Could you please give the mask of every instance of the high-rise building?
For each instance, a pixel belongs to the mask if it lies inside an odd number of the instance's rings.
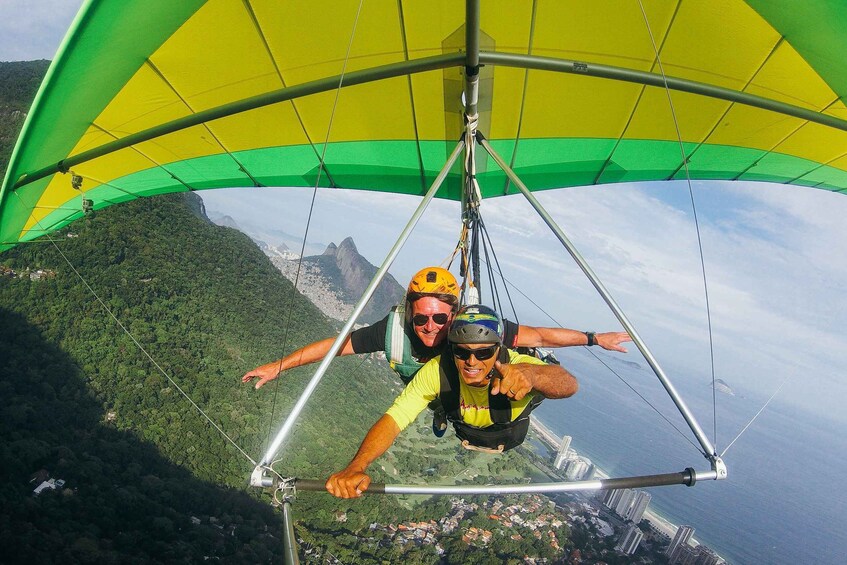
[[[557,469],[561,469],[564,462],[568,460],[569,456],[570,445],[572,440],[572,436],[564,435],[561,443],[554,462],[554,467]]]
[[[610,510],[615,511],[618,506],[623,498],[630,489],[615,489],[607,492],[607,494],[603,501],[604,503]]]
[[[615,549],[627,555],[631,555],[634,554],[643,538],[643,532],[634,524],[630,524],[626,529],[615,547]]]
[[[673,557],[669,559],[669,563],[675,565],[695,565],[699,554],[696,547],[687,544],[683,544],[676,549]]]
[[[569,480],[577,480],[581,479],[589,468],[590,462],[581,457],[576,459],[572,459],[567,462],[564,468],[565,477]]]
[[[636,491],[632,489],[624,489],[621,497],[614,509],[617,515],[625,518],[631,506],[636,495]]]
[[[706,546],[702,545],[698,545],[695,550],[696,556],[694,563],[694,565],[717,565],[721,559],[716,553]]]
[[[627,520],[631,520],[633,523],[637,524],[641,521],[646,510],[652,498],[651,494],[645,491],[636,491],[636,494],[631,506],[623,517]]]
[[[689,541],[693,535],[694,531],[693,527],[685,525],[681,525],[678,529],[665,554],[669,556],[670,563],[675,563],[677,555],[683,546],[687,548]]]

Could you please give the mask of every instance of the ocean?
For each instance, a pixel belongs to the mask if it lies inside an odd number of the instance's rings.
[[[729,477],[723,481],[702,481],[693,487],[677,486],[651,488],[651,509],[677,525],[686,524],[695,528],[694,537],[720,554],[731,564],[842,564],[847,562],[847,495],[841,487],[847,466],[847,426],[817,415],[799,412],[778,396],[724,455]],[[601,353],[600,357],[684,432],[684,438],[641,398],[587,352],[568,352],[559,359],[580,381],[580,392],[570,399],[545,402],[533,413],[556,434],[573,436],[572,447],[613,477],[675,472],[691,466],[698,470],[709,470],[708,462],[692,443],[696,441],[650,368]],[[717,449],[719,454],[765,403],[769,395],[742,394],[732,379],[724,378],[737,394],[717,393]],[[695,380],[669,375],[710,440],[715,444],[711,386],[709,380]]]

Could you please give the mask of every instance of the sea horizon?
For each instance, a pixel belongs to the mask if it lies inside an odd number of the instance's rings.
[[[795,563],[814,555],[816,563],[842,563],[847,551],[847,535],[841,527],[845,496],[831,488],[838,483],[837,455],[847,452],[847,440],[838,434],[838,425],[829,420],[803,413],[776,398],[725,455],[729,478],[721,481],[701,481],[692,487],[678,486],[648,488],[652,496],[649,510],[673,524],[694,527],[694,537],[732,564],[763,563]],[[605,367],[584,355],[570,354],[562,363],[580,377],[580,392],[569,400],[544,402],[533,414],[557,436],[571,435],[572,447],[611,477],[677,472],[689,467],[705,471],[711,466],[653,374],[628,362],[614,364],[614,369],[680,429],[681,435]],[[716,429],[723,443],[717,446],[719,454],[768,399],[718,393],[717,426],[713,421],[711,385],[707,382],[674,382],[711,440]]]

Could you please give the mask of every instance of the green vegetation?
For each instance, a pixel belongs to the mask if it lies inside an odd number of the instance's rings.
[[[35,95],[49,64],[46,60],[21,62],[0,62],[0,170],[5,173],[14,143],[23,124],[31,102]]]
[[[3,500],[5,532],[32,531],[31,543],[3,542],[25,559],[66,554],[80,538],[92,539],[78,551],[100,559],[172,560],[211,554],[248,562],[279,554],[279,515],[269,513],[269,498],[244,487],[253,465],[201,416],[176,387],[183,389],[250,457],[260,456],[271,427],[275,431],[312,374],[313,366],[292,371],[259,392],[239,382],[243,371],[337,330],[337,326],[298,294],[244,234],[206,222],[196,196],[185,194],[139,200],[100,211],[55,234],[52,242],[25,244],[3,254],[0,293],[4,317],[2,390],[9,401],[3,409],[3,480],[9,487]],[[304,411],[277,467],[286,475],[323,479],[346,464],[371,424],[389,404],[400,387],[383,362],[366,358],[337,359]],[[326,495],[304,493],[296,501],[297,530],[305,547],[349,561],[394,560],[399,552],[409,561],[433,562],[433,544],[409,545],[371,539],[370,527],[441,518],[450,513],[448,501],[374,496],[343,502]],[[373,468],[375,481],[395,482],[486,483],[527,475],[527,466],[517,453],[498,458],[461,450],[451,438],[435,442],[425,414]],[[473,524],[470,514],[454,532],[438,536],[438,542],[475,555],[510,554],[497,540],[485,545],[486,552],[473,552],[460,536]],[[32,497],[29,479],[41,469],[68,482],[64,490]],[[155,361],[155,365],[100,306],[104,303]],[[543,555],[548,544],[533,539],[534,555]],[[41,549],[39,538],[55,538],[55,547]],[[162,546],[141,542],[145,539],[162,539]]]
[[[161,511],[145,512],[148,519],[174,513],[173,523],[182,524],[198,513],[220,519],[222,513],[255,523],[245,530],[264,534],[264,525],[279,533],[278,518],[268,518],[268,507],[239,494],[245,512],[221,501],[232,497],[223,486],[243,489],[253,465],[210,426],[110,317],[51,244],[24,244],[1,257],[8,270],[0,279],[4,324],[3,421],[5,484],[15,486],[14,494],[2,504],[16,518],[21,506],[32,505],[30,476],[41,469],[68,481],[69,500],[92,503],[91,515],[123,517],[116,489],[135,488],[149,475],[170,504]],[[167,375],[252,457],[260,456],[270,426],[277,427],[304,385],[309,370],[298,371],[259,392],[239,383],[242,372],[291,348],[335,331],[333,324],[297,294],[247,238],[235,231],[214,226],[199,218],[196,196],[176,196],[143,200],[112,208],[72,225],[70,230],[56,234],[58,248]],[[348,358],[337,363],[313,398],[289,444],[282,467],[286,474],[321,478],[347,461],[372,420],[391,401],[385,373],[369,361]],[[42,514],[43,523],[32,528],[34,536],[51,534],[51,527],[67,529],[66,511]],[[197,497],[182,492],[201,485],[221,492],[203,495],[204,505],[188,504]],[[208,553],[228,555],[216,546],[203,546]],[[41,269],[44,276],[33,281],[29,275]],[[35,433],[49,423],[48,434]],[[111,494],[91,499],[103,490]]]
[[[246,564],[280,559],[281,515],[270,507],[271,497],[245,485],[254,465],[215,429],[181,393],[179,387],[252,458],[259,457],[311,376],[314,366],[293,370],[259,392],[239,382],[244,371],[338,330],[338,326],[303,298],[244,234],[208,223],[197,196],[186,194],[137,200],[94,213],[43,241],[21,245],[0,255],[0,445],[0,550],[5,561],[30,563],[202,561],[207,557]],[[568,525],[556,527],[558,549],[526,528],[490,517],[499,500],[374,496],[346,502],[320,493],[300,493],[293,508],[302,557],[309,563],[335,558],[348,562],[470,563],[519,562],[526,555],[561,560],[574,548]],[[369,357],[336,359],[301,416],[276,467],[283,475],[323,479],[346,464],[367,430],[401,388],[383,362]],[[535,474],[520,452],[493,457],[460,449],[451,434],[436,442],[425,413],[372,468],[374,481],[397,483],[486,483],[510,481]],[[12,96],[33,96],[41,63],[0,65],[0,83],[14,73]],[[541,497],[507,498],[536,509],[519,509],[525,520],[549,520],[550,503]],[[47,477],[66,480],[64,488],[33,495],[33,489]],[[592,556],[591,537],[583,534],[582,556]],[[104,309],[103,304],[131,332],[132,339]]]

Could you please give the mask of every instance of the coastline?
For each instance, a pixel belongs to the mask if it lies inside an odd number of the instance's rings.
[[[561,439],[536,416],[532,415],[530,418],[530,426],[541,440],[545,442],[548,446],[557,451],[561,445]],[[648,507],[643,516],[657,531],[661,532],[672,539],[678,528],[678,526]],[[602,480],[610,478],[608,474],[595,465],[595,477]]]

